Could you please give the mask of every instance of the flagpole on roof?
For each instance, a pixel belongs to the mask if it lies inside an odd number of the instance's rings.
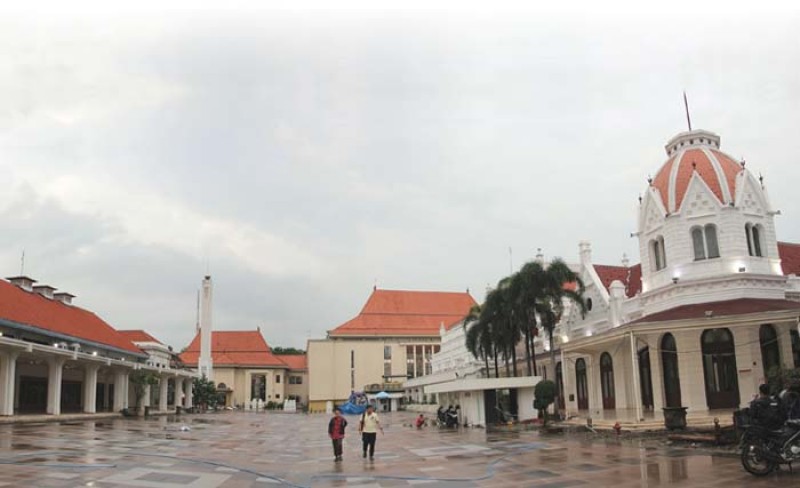
[[[688,127],[689,131],[693,130],[692,129],[689,110],[687,96],[685,91],[684,90],[683,94],[685,109]]]

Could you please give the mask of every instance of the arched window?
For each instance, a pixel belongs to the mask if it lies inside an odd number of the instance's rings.
[[[718,258],[720,255],[718,243],[716,226],[712,224],[708,224],[703,227],[696,227],[692,229],[691,233],[694,252],[694,256],[695,261],[707,259]]]
[[[663,336],[661,343],[661,352],[665,398],[665,407],[681,407],[681,393],[678,360],[676,343],[672,334],[668,333]]]
[[[763,257],[761,236],[763,233],[760,225],[755,225],[747,223],[745,227],[749,256]]]
[[[759,338],[761,349],[763,370],[765,376],[775,368],[780,368],[780,350],[777,333],[773,325],[766,324],[760,326],[759,334]]]
[[[707,224],[704,229],[705,231],[705,235],[707,255],[708,259],[716,258],[720,256],[717,237],[717,233],[716,226],[712,224]]]
[[[600,361],[601,385],[603,404],[603,409],[615,409],[615,389],[614,378],[613,361],[610,354],[605,351],[601,356]]]
[[[588,388],[587,377],[586,364],[583,358],[579,358],[575,363],[576,377],[576,385],[578,409],[583,410],[588,409]]]
[[[663,236],[659,236],[651,242],[650,248],[652,267],[657,271],[666,268],[666,258],[665,253],[664,240]]]

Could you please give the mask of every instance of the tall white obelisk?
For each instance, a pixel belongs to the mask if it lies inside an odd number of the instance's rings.
[[[210,275],[206,275],[202,283],[202,288],[200,304],[200,355],[198,363],[198,370],[200,374],[213,381],[213,363],[211,351],[212,339],[212,308],[213,288]]]

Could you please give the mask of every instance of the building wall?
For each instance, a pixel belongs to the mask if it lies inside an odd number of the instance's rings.
[[[226,386],[233,389],[232,396],[232,402],[236,405],[243,405],[251,400],[252,388],[252,375],[264,375],[266,378],[266,401],[281,402],[286,398],[287,376],[287,370],[283,368],[248,368],[214,367],[214,380],[215,384],[225,383]],[[280,375],[280,384],[276,379]]]
[[[309,376],[307,371],[286,371],[287,381],[285,385],[285,391],[286,397],[292,396],[299,397],[301,404],[307,405],[309,400]],[[292,384],[288,379],[292,377],[299,377],[302,382],[301,384]]]
[[[392,381],[403,382],[407,374],[407,345],[439,346],[439,336],[428,338],[379,338],[362,340],[344,339],[310,340],[307,347],[309,384],[308,397],[313,409],[324,408],[326,401],[345,402],[353,391],[362,391],[366,385],[384,383],[384,364],[389,364]],[[385,359],[384,347],[390,347],[391,359]]]

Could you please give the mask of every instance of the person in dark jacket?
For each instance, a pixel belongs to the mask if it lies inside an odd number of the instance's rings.
[[[345,436],[345,429],[348,424],[345,418],[341,415],[341,411],[338,407],[334,409],[334,416],[330,421],[328,427],[328,434],[332,441],[335,458],[335,461],[338,462],[342,460],[343,448],[343,440]]]

